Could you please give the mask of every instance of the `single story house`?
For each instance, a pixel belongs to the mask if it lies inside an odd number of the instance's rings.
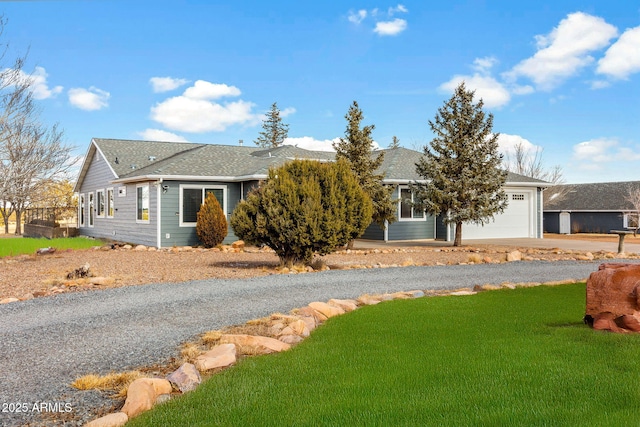
[[[624,182],[614,182],[557,185],[545,196],[544,215],[544,231],[550,233],[568,234],[579,233],[608,233],[612,230],[623,230],[635,228],[634,207],[628,199],[630,189],[640,188],[640,181],[628,181]]]
[[[279,166],[292,159],[314,159],[322,161],[334,161],[334,152],[312,151],[288,145],[267,149],[243,146],[105,139],[93,138],[88,148],[74,190],[78,196],[78,224],[80,235],[84,235],[158,247],[166,247],[199,244],[195,229],[197,212],[208,192],[215,194],[228,219],[238,203],[262,180],[266,179],[269,168]],[[415,165],[422,153],[404,148],[385,149],[384,162],[378,172],[386,174],[383,182],[394,187],[394,199],[398,199],[398,221],[383,229],[373,223],[365,232],[362,238],[386,241],[393,240],[433,239],[453,240],[453,226],[445,227],[441,219],[412,208],[405,200],[411,200],[412,196],[409,185],[421,179],[416,173]],[[548,183],[510,173],[505,188],[509,198],[509,205],[505,212],[483,227],[467,223],[463,229],[463,239],[506,237],[542,238],[542,192]],[[230,228],[225,243],[237,239]]]

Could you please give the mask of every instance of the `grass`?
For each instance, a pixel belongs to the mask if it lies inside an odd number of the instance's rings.
[[[85,249],[103,244],[99,241],[81,237],[67,238],[57,238],[53,239],[39,238],[8,237],[0,239],[0,258],[8,256],[15,256],[23,254],[34,254],[38,248],[53,247],[58,250],[71,249]]]
[[[585,285],[579,284],[487,292],[472,296],[427,298],[389,302],[364,308],[330,320],[302,343],[288,352],[245,359],[237,365],[210,378],[196,390],[159,406],[131,421],[128,426],[233,426],[239,425],[288,426],[334,425],[399,426],[428,425],[553,426],[640,425],[640,366],[637,355],[640,348],[640,336],[596,332],[583,325]]]
[[[75,380],[71,385],[73,387],[80,390],[90,390],[94,389],[106,391],[110,391],[118,397],[125,397],[129,386],[136,379],[144,377],[144,373],[137,371],[129,371],[121,373],[112,373],[102,376],[94,374],[89,374]]]

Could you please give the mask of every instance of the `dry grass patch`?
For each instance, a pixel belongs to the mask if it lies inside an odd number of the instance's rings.
[[[109,391],[114,394],[113,398],[125,397],[127,393],[129,385],[138,378],[144,377],[143,373],[139,371],[126,371],[128,372],[116,373],[112,373],[102,376],[94,374],[89,374],[79,378],[72,382],[71,386],[79,390],[94,390]]]

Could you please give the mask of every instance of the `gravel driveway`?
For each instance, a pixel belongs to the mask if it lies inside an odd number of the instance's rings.
[[[203,332],[303,306],[315,300],[325,301],[330,298],[354,298],[365,293],[378,293],[417,289],[450,289],[488,283],[543,281],[586,278],[601,262],[515,262],[517,263],[333,271],[301,275],[275,275],[243,280],[205,280],[182,283],[135,286],[91,292],[66,294],[0,306],[0,364],[3,373],[0,388],[0,426],[12,426],[38,420],[38,412],[33,410],[33,404],[61,402],[60,407],[74,411],[87,421],[87,408],[109,407],[111,403],[97,392],[77,392],[67,385],[76,378],[87,373],[104,373],[160,363],[177,354],[178,345]],[[27,409],[27,413],[15,414],[16,404]]]

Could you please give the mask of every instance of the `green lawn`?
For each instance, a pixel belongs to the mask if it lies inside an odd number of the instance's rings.
[[[161,405],[133,420],[128,426],[349,426],[353,425],[382,426],[448,425],[453,426],[615,426],[640,425],[640,336],[595,332],[582,323],[585,306],[585,285],[580,284],[487,292],[473,296],[425,298],[390,302],[364,308],[329,321],[298,346],[281,354],[245,359],[236,366],[214,376],[195,391]]]
[[[69,249],[84,249],[102,245],[102,241],[84,238],[82,237],[49,239],[41,238],[5,237],[7,238],[0,238],[0,257],[10,256],[14,256],[22,254],[34,254],[38,248],[53,247],[58,250]]]

